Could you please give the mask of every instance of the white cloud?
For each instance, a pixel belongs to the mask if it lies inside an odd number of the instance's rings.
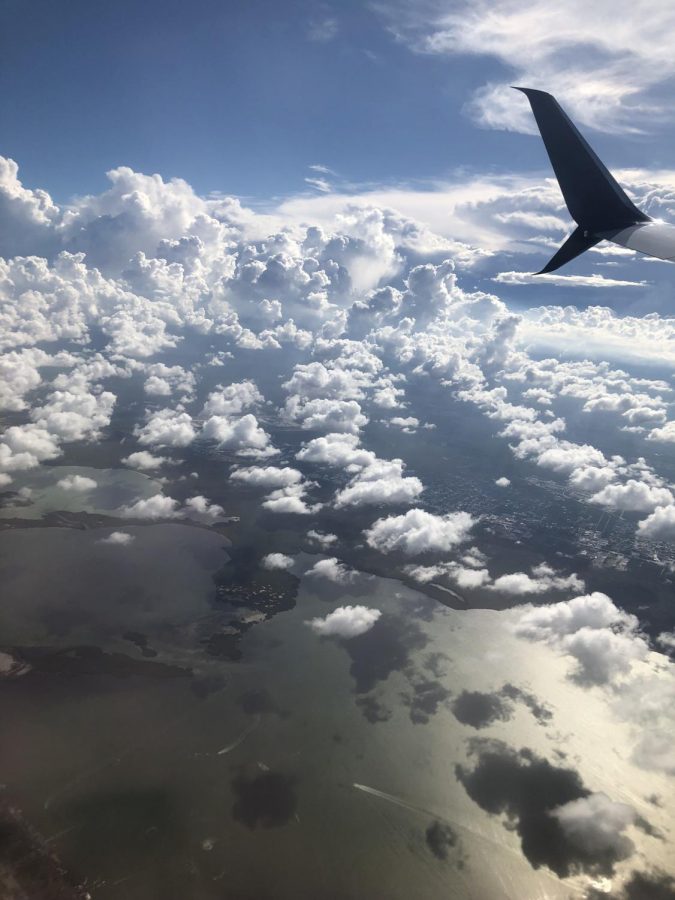
[[[288,570],[294,565],[294,558],[279,552],[267,554],[262,560],[261,563],[263,567],[269,570]]]
[[[333,366],[329,368],[326,364],[319,362],[313,362],[306,364],[296,364],[291,378],[282,385],[287,392],[303,399],[322,398],[345,400],[358,400],[363,398],[365,389],[370,385],[371,379],[368,373],[353,369],[347,370]]]
[[[34,390],[41,384],[42,378],[39,368],[48,364],[54,364],[48,354],[41,350],[33,348],[26,348],[18,352],[14,351],[0,355],[0,410],[18,411],[26,408],[25,396]]]
[[[93,479],[88,477],[75,474],[66,476],[57,482],[57,486],[67,491],[71,491],[81,493],[91,491],[97,487],[97,482]]]
[[[321,636],[334,636],[346,639],[350,639],[365,633],[372,628],[381,615],[381,611],[363,606],[346,606],[338,608],[323,618],[315,618],[306,623],[311,627],[314,632]]]
[[[44,461],[52,459],[60,455],[61,451],[57,438],[40,425],[27,424],[8,427],[0,439],[0,469],[9,472],[34,468]]]
[[[564,650],[577,660],[579,668],[573,678],[583,684],[603,684],[613,681],[618,675],[629,673],[632,662],[643,659],[647,652],[647,644],[641,637],[624,633],[616,633],[609,629],[598,629],[585,626],[563,640]]]
[[[465,589],[475,589],[489,584],[490,579],[489,574],[487,569],[479,568],[473,568],[456,565],[451,568],[448,572],[449,577],[456,583],[458,587]]]
[[[196,380],[193,372],[188,372],[180,366],[168,366],[162,363],[156,363],[146,367],[147,378],[144,384],[144,392],[151,396],[170,396],[175,393],[179,393],[189,398],[194,391]]]
[[[660,428],[656,428],[651,430],[648,436],[648,440],[664,443],[675,443],[675,421],[668,421]]]
[[[317,511],[321,508],[321,504],[308,505],[305,500],[306,491],[311,483],[291,484],[273,491],[266,497],[262,504],[263,509],[276,513],[286,513],[304,515],[308,515]]]
[[[675,65],[667,50],[675,36],[675,14],[669,5],[645,7],[641,4],[600,0],[591,7],[579,0],[573,0],[562,7],[535,0],[525,6],[506,0],[465,0],[406,6],[396,4],[384,7],[392,28],[416,50],[429,54],[491,57],[509,70],[503,81],[494,79],[476,91],[468,107],[472,115],[482,126],[532,132],[533,126],[525,98],[510,89],[509,85],[541,86],[554,92],[581,123],[610,131],[631,131],[654,123],[670,112],[663,99],[663,90],[675,74]]]
[[[375,460],[356,474],[347,487],[337,493],[335,499],[335,507],[389,504],[405,504],[413,502],[425,488],[418,477],[403,477],[404,463],[399,459],[393,460]]]
[[[223,516],[225,510],[220,505],[213,503],[201,495],[186,499],[183,510],[184,514],[191,518],[207,522],[211,522]]]
[[[553,351],[556,355],[565,350],[574,351],[582,345],[588,358],[617,359],[643,364],[647,361],[672,365],[675,361],[673,338],[675,334],[675,319],[653,315],[643,317],[618,314],[609,307],[595,306],[579,309],[573,306],[543,306],[525,311],[518,332],[518,339],[522,344],[540,352]]]
[[[548,640],[571,634],[585,627],[596,629],[609,628],[628,623],[632,628],[638,624],[635,617],[622,612],[606,594],[595,592],[591,594],[576,597],[568,601],[537,607],[526,607],[519,616],[516,628],[516,634],[532,640]]]
[[[578,591],[584,589],[584,583],[577,575],[561,576],[544,563],[533,568],[531,574],[520,572],[505,574],[497,578],[488,586],[492,590],[509,595],[518,596],[541,594],[550,591]]]
[[[345,432],[356,434],[368,423],[368,417],[363,413],[360,404],[353,400],[347,401],[323,398],[304,401],[297,395],[292,395],[287,400],[285,410],[286,416],[291,420],[299,423],[303,429],[308,429],[329,432]]]
[[[303,478],[302,473],[290,467],[279,468],[272,466],[265,467],[248,467],[235,469],[230,476],[230,480],[265,489],[278,488],[299,484]]]
[[[153,470],[167,462],[167,457],[155,456],[148,451],[137,451],[120,460],[123,464],[142,471]]]
[[[405,573],[410,577],[421,583],[428,583],[446,576],[459,587],[465,589],[475,589],[491,583],[488,569],[467,567],[454,562],[426,566],[422,565],[409,565],[404,568]]]
[[[346,433],[330,433],[326,435],[312,439],[296,454],[297,459],[305,462],[320,463],[342,468],[352,467],[359,468],[370,465],[376,457],[374,453],[359,447],[360,441],[358,435]]]
[[[135,540],[135,536],[125,532],[116,531],[112,532],[106,537],[98,541],[98,543],[119,546],[124,546],[128,545]]]
[[[517,617],[514,633],[529,640],[546,641],[576,661],[577,668],[572,677],[582,685],[600,685],[614,681],[618,676],[628,673],[633,662],[644,658],[649,650],[645,640],[637,631],[638,621],[636,617],[619,609],[607,595],[596,592],[559,603],[538,607],[525,608]]]
[[[613,801],[603,793],[593,793],[588,796],[573,800],[552,810],[549,814],[558,820],[568,840],[580,849],[594,857],[602,857],[608,854],[614,859],[623,859],[631,855],[635,849],[633,843],[624,833],[627,828],[635,823],[638,815],[630,805]]]
[[[675,775],[675,746],[672,737],[675,726],[675,680],[670,667],[648,675],[634,678],[621,686],[614,699],[613,707],[618,716],[629,723],[633,728],[636,740],[632,753],[632,758],[637,765],[647,770]]]
[[[241,414],[244,410],[252,408],[263,403],[264,398],[253,381],[248,380],[238,383],[233,383],[225,387],[221,387],[210,393],[204,405],[201,413],[202,417],[219,416],[231,416]]]
[[[609,484],[597,493],[590,497],[589,502],[604,506],[622,510],[640,512],[653,512],[656,507],[665,506],[673,503],[673,496],[667,488],[653,486],[630,478],[625,484]]]
[[[609,278],[597,273],[590,275],[538,274],[511,271],[498,273],[493,279],[497,283],[512,285],[521,285],[530,284],[535,285],[546,283],[554,286],[588,288],[611,289],[631,287],[645,287],[650,283],[645,281],[634,281]]]
[[[102,428],[109,424],[116,400],[115,395],[107,391],[93,393],[78,383],[72,383],[69,390],[55,390],[48,395],[46,403],[42,406],[33,408],[30,413],[32,420],[62,441],[74,441],[91,440],[98,437]]]
[[[657,637],[657,641],[660,645],[669,649],[675,649],[675,632],[661,632]]]
[[[614,468],[610,466],[584,466],[571,472],[569,480],[571,485],[586,491],[597,491],[603,488],[618,476]]]
[[[308,539],[317,543],[325,548],[330,546],[338,541],[337,535],[329,533],[324,533],[314,530],[310,530],[307,534]]]
[[[354,580],[358,573],[348,568],[335,557],[318,560],[305,574],[308,576],[325,578],[336,583],[348,583]]]
[[[180,412],[170,409],[163,409],[150,415],[145,425],[136,428],[135,433],[139,443],[152,446],[181,447],[188,446],[196,438],[196,432],[190,415],[186,412]]]
[[[413,509],[402,515],[378,519],[365,533],[367,543],[373,548],[385,552],[400,551],[407,555],[415,555],[427,552],[437,552],[446,551],[467,539],[475,521],[471,515],[465,512],[455,512],[444,515],[436,515],[420,509]]]
[[[415,417],[410,416],[406,417],[394,417],[389,420],[388,424],[402,429],[406,433],[414,433],[420,425],[420,421]]]
[[[59,217],[60,211],[46,192],[39,190],[33,191],[24,187],[18,177],[18,166],[13,160],[0,157],[0,219],[4,224],[2,231],[3,252],[5,256],[26,255],[35,252],[36,248],[48,248],[50,244],[50,227]]]
[[[377,389],[373,394],[372,400],[375,405],[383,409],[397,409],[402,405],[401,401],[405,393],[403,389],[394,387],[396,386],[387,384]]]
[[[656,508],[647,518],[639,522],[638,527],[638,534],[642,537],[669,541],[675,539],[675,506],[669,505]]]
[[[504,488],[509,487],[511,483],[510,479],[504,476],[502,476],[495,480],[495,485],[499,487]]]
[[[561,441],[556,446],[545,449],[540,453],[537,459],[537,465],[542,467],[549,468],[556,472],[563,474],[569,474],[578,469],[590,466],[602,467],[608,463],[602,452],[591,445],[580,445],[565,441]]]
[[[149,498],[136,500],[133,504],[121,507],[118,513],[121,517],[127,518],[154,519],[175,518],[180,515],[178,511],[178,502],[172,498],[164,496],[159,493]]]
[[[236,449],[241,456],[256,456],[260,458],[279,453],[271,444],[269,436],[259,424],[255,415],[249,413],[238,419],[230,419],[224,416],[216,415],[211,416],[204,424],[201,432],[203,437],[217,441],[219,447]]]
[[[461,223],[490,246],[526,245],[533,236],[551,240],[561,228],[559,192],[553,179],[480,176],[419,191],[368,189],[359,197],[294,198],[268,216],[246,210],[233,198],[199,198],[186,183],[119,169],[110,173],[110,188],[99,197],[82,198],[61,210],[45,195],[22,188],[14,166],[3,166],[0,191],[17,217],[17,232],[50,247],[48,256],[0,261],[0,345],[10,350],[0,360],[12,389],[5,400],[18,413],[41,382],[43,365],[73,368],[59,375],[27,414],[36,428],[15,425],[0,442],[1,477],[58,456],[63,441],[96,439],[110,421],[116,398],[101,382],[108,378],[138,378],[154,396],[175,396],[191,403],[205,364],[229,360],[237,347],[267,355],[292,344],[294,368],[279,379],[289,396],[280,414],[303,429],[326,431],[325,440],[309,440],[297,458],[345,467],[351,480],[336,496],[336,505],[415,501],[423,485],[396,460],[382,460],[360,446],[357,437],[368,421],[369,401],[403,411],[390,422],[407,430],[418,427],[417,411],[402,404],[402,383],[431,374],[500,423],[517,456],[570,476],[570,484],[598,494],[621,477],[644,481],[651,493],[666,488],[653,473],[640,474],[589,446],[559,439],[566,423],[540,410],[561,396],[578,398],[586,412],[613,411],[630,427],[652,428],[651,440],[660,440],[670,386],[598,364],[532,358],[525,348],[546,346],[606,352],[648,360],[671,360],[675,320],[657,316],[621,316],[605,308],[544,307],[514,316],[495,295],[462,289],[462,273],[480,254],[447,238]],[[125,457],[126,463],[151,472],[154,447],[183,447],[200,437],[216,439],[221,448],[262,459],[276,453],[262,421],[272,411],[252,379],[213,388],[201,411],[172,402],[171,409],[150,410],[134,431],[144,449]],[[626,183],[649,197],[650,207],[672,205],[669,173],[635,172]],[[191,333],[209,337],[203,360],[175,365],[175,353],[165,361],[154,358],[167,348],[189,348]],[[311,511],[301,491],[284,491],[264,499],[269,509]],[[48,357],[36,344],[67,339],[71,350]],[[101,349],[91,353],[90,333],[103,336]],[[511,381],[524,399],[510,398],[506,383]],[[404,268],[407,259],[422,260],[432,254],[434,260]],[[383,282],[396,274],[397,288]],[[420,226],[418,212],[431,226]]]

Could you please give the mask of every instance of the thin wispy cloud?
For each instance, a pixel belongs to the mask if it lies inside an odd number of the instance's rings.
[[[498,273],[492,280],[500,284],[521,285],[531,284],[536,285],[547,284],[564,287],[577,287],[606,289],[608,288],[645,287],[650,283],[646,281],[634,281],[608,278],[600,274],[584,275],[539,274],[513,271]]]
[[[308,27],[307,36],[310,41],[321,43],[326,43],[333,40],[339,34],[339,25],[337,20],[332,17],[327,17],[320,20],[313,21]]]
[[[470,56],[489,57],[507,67],[508,72],[478,87],[465,108],[480,126],[534,133],[534,127],[527,102],[509,87],[515,83],[556,92],[581,123],[609,132],[624,133],[651,129],[657,120],[671,116],[670,106],[656,96],[656,89],[668,84],[675,76],[675,56],[671,53],[675,34],[675,8],[671,4],[604,0],[591,4],[578,0],[556,5],[542,0],[526,3],[515,0],[479,0],[475,2],[443,0],[381,9],[395,35],[417,52],[452,57]]]

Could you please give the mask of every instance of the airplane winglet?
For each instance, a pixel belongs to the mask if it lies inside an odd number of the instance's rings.
[[[568,237],[544,268],[537,272],[536,275],[547,274],[554,271],[583,253],[600,242],[601,238],[593,235],[586,231],[579,225]]]
[[[621,229],[640,223],[651,222],[650,217],[636,207],[602,162],[552,95],[541,90],[513,86],[527,96],[552,166],[569,212],[579,227],[572,234],[543,270],[539,274],[550,272],[579,255],[599,241],[598,233]]]

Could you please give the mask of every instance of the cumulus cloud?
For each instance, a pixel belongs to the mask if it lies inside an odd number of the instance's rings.
[[[261,561],[261,565],[268,570],[287,570],[293,567],[294,561],[293,557],[277,552],[265,555]]]
[[[559,822],[566,836],[572,844],[594,856],[608,856],[618,860],[626,858],[634,852],[634,844],[624,833],[627,828],[635,823],[637,815],[634,809],[629,805],[613,801],[603,793],[594,793],[587,796],[572,800],[552,810],[550,815]]]
[[[452,562],[427,566],[421,565],[408,565],[403,569],[409,577],[421,583],[429,583],[446,576],[459,587],[466,589],[474,589],[490,584],[490,576],[488,570],[484,568],[474,568]]]
[[[290,394],[298,396],[304,399],[319,398],[326,398],[346,400],[354,399],[358,400],[363,398],[366,389],[371,381],[368,373],[358,369],[346,369],[338,367],[334,364],[328,365],[321,362],[313,362],[306,364],[299,364],[295,366],[292,377],[282,385]]]
[[[196,382],[194,374],[177,365],[173,366],[168,366],[162,363],[155,363],[146,367],[147,378],[144,384],[144,392],[151,396],[170,396],[177,392],[189,399],[194,390]]]
[[[48,365],[59,365],[59,355],[51,356],[42,350],[35,348],[25,348],[19,351],[13,351],[0,355],[0,410],[20,411],[26,408],[25,397],[37,388],[42,382],[41,368]]]
[[[202,495],[197,495],[186,500],[183,509],[183,513],[190,518],[194,518],[201,521],[211,522],[223,516],[224,512],[223,507],[210,501]]]
[[[51,234],[53,224],[59,220],[60,211],[46,192],[41,190],[33,191],[23,186],[18,176],[18,164],[13,160],[0,157],[0,243],[6,256],[25,255],[31,254],[38,248],[45,251],[53,245]]]
[[[271,444],[270,436],[259,424],[255,415],[249,413],[237,419],[232,419],[218,415],[213,415],[204,423],[201,434],[205,438],[216,441],[220,448],[235,449],[240,456],[253,456],[262,458],[279,453]]]
[[[375,460],[356,474],[347,487],[337,493],[334,502],[337,507],[391,504],[391,505],[411,503],[423,492],[424,486],[418,477],[403,477],[404,465],[401,459],[394,460]]]
[[[119,515],[125,518],[151,519],[158,519],[175,518],[179,516],[178,507],[178,502],[172,498],[159,494],[157,494],[149,498],[140,499],[129,505],[121,507],[119,511]]]
[[[675,421],[669,421],[662,426],[664,427],[652,429],[649,433],[648,440],[664,443],[675,443]]]
[[[653,512],[656,507],[665,506],[673,503],[673,494],[666,488],[654,486],[630,478],[625,484],[609,484],[590,498],[590,502],[596,504],[621,510],[639,512]]]
[[[394,417],[389,420],[388,424],[399,428],[405,433],[415,433],[421,422],[415,417],[409,416],[407,417]]]
[[[141,427],[136,427],[135,434],[139,443],[152,446],[179,447],[188,446],[196,438],[196,432],[190,415],[186,412],[180,412],[170,409],[163,409],[150,415],[146,423]]]
[[[350,569],[342,563],[335,557],[318,560],[306,573],[307,576],[325,578],[336,583],[345,584],[354,581],[358,573],[354,570]]]
[[[647,518],[639,522],[638,527],[638,534],[643,537],[659,540],[672,541],[675,537],[675,506],[669,505],[656,508]]]
[[[221,387],[210,393],[204,405],[201,413],[202,417],[239,415],[246,410],[258,406],[264,402],[264,398],[253,381],[248,380],[238,383],[233,383],[225,387]]]
[[[323,618],[317,617],[305,623],[317,634],[321,636],[333,636],[345,639],[353,638],[369,631],[381,616],[382,611],[358,605],[339,607]]]
[[[322,398],[304,401],[297,395],[291,395],[286,402],[285,413],[289,419],[300,424],[303,429],[331,432],[344,432],[356,434],[368,423],[368,418],[362,411],[360,404],[353,400],[347,401]]]
[[[537,458],[537,465],[542,467],[549,468],[556,472],[563,474],[569,474],[578,469],[593,466],[602,467],[608,462],[601,451],[590,445],[580,445],[565,441],[561,441],[555,446],[543,450]]]
[[[504,488],[509,487],[511,483],[510,479],[504,476],[502,476],[495,480],[495,485],[499,487]]]
[[[610,482],[617,478],[616,470],[610,466],[584,466],[571,472],[569,480],[571,485],[585,491],[598,491],[605,487]]]
[[[607,595],[595,591],[560,603],[537,607],[526,607],[517,617],[514,633],[529,640],[544,641],[573,658],[577,666],[572,678],[584,686],[607,684],[629,672],[634,661],[644,659],[649,647],[638,631],[638,621],[636,617],[619,609]]]
[[[632,759],[637,765],[646,770],[675,775],[675,746],[672,740],[673,729],[675,728],[675,681],[669,668],[634,678],[622,685],[614,700],[613,706],[618,716],[632,726],[636,741],[632,751]]]
[[[99,436],[101,429],[109,424],[116,400],[115,395],[107,391],[95,393],[78,383],[72,383],[69,390],[55,390],[48,395],[46,403],[31,410],[31,419],[59,440],[69,442],[95,439]]]
[[[135,540],[135,536],[126,532],[115,531],[110,533],[107,537],[101,539],[97,542],[103,544],[108,544],[116,546],[126,546]]]
[[[584,590],[584,582],[575,574],[564,576],[545,563],[533,567],[530,573],[522,572],[506,573],[492,580],[486,564],[487,558],[474,548],[462,556],[461,561],[440,562],[433,565],[407,565],[404,570],[408,576],[422,583],[428,583],[445,577],[462,589],[473,589],[482,588],[511,596],[538,595],[554,591],[567,592]]]
[[[527,607],[519,616],[515,633],[531,640],[549,640],[573,634],[583,628],[599,629],[612,628],[623,624],[633,628],[638,624],[635,617],[620,610],[606,594],[595,592],[591,594],[576,597],[568,601],[537,607]]]
[[[314,482],[305,482],[301,472],[288,466],[281,468],[274,466],[249,466],[241,469],[234,469],[230,476],[230,480],[253,487],[267,489],[274,488],[264,499],[262,506],[271,512],[284,513],[295,513],[301,515],[307,515],[321,508],[321,504],[308,505],[305,499],[308,488],[312,486]]]
[[[276,513],[286,513],[302,515],[308,515],[317,511],[321,508],[321,504],[308,504],[305,499],[307,489],[314,483],[304,483],[302,484],[291,484],[273,491],[266,497],[262,504],[263,509]]]
[[[324,533],[312,529],[308,531],[307,538],[323,547],[328,547],[337,542],[338,539],[336,535],[331,533]]]
[[[57,486],[67,491],[82,493],[90,491],[97,487],[97,483],[94,479],[84,476],[75,474],[69,475],[57,481]]]
[[[155,456],[148,451],[138,451],[130,454],[126,457],[122,458],[121,462],[125,465],[143,471],[150,471],[158,468],[167,462],[167,457]]]
[[[549,566],[544,563],[533,568],[531,574],[520,572],[509,573],[498,577],[488,587],[494,591],[514,596],[521,596],[545,593],[551,591],[576,591],[584,589],[584,582],[576,575],[563,576],[557,573]]]
[[[43,427],[35,424],[14,425],[6,429],[0,440],[0,469],[6,472],[18,471],[37,467],[41,462],[53,459],[60,455],[61,451],[57,437],[53,435]]]
[[[367,543],[373,548],[385,553],[399,551],[407,555],[415,555],[428,552],[444,552],[461,543],[467,539],[475,521],[471,515],[465,512],[455,512],[444,515],[436,515],[420,509],[413,509],[402,515],[378,519],[365,533]]]
[[[297,454],[297,458],[301,461],[323,464],[346,469],[357,469],[371,464],[376,458],[375,454],[360,447],[360,440],[357,434],[341,433],[331,433],[313,439],[303,446]]]
[[[230,476],[230,480],[255,487],[259,487],[264,489],[281,488],[299,484],[303,478],[302,473],[290,467],[279,468],[272,466],[265,467],[248,467],[235,469]]]

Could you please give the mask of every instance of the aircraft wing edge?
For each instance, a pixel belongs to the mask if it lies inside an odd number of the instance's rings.
[[[596,233],[598,237],[635,251],[666,261],[675,261],[675,226],[664,223],[653,222],[637,223],[621,229],[613,229]]]

